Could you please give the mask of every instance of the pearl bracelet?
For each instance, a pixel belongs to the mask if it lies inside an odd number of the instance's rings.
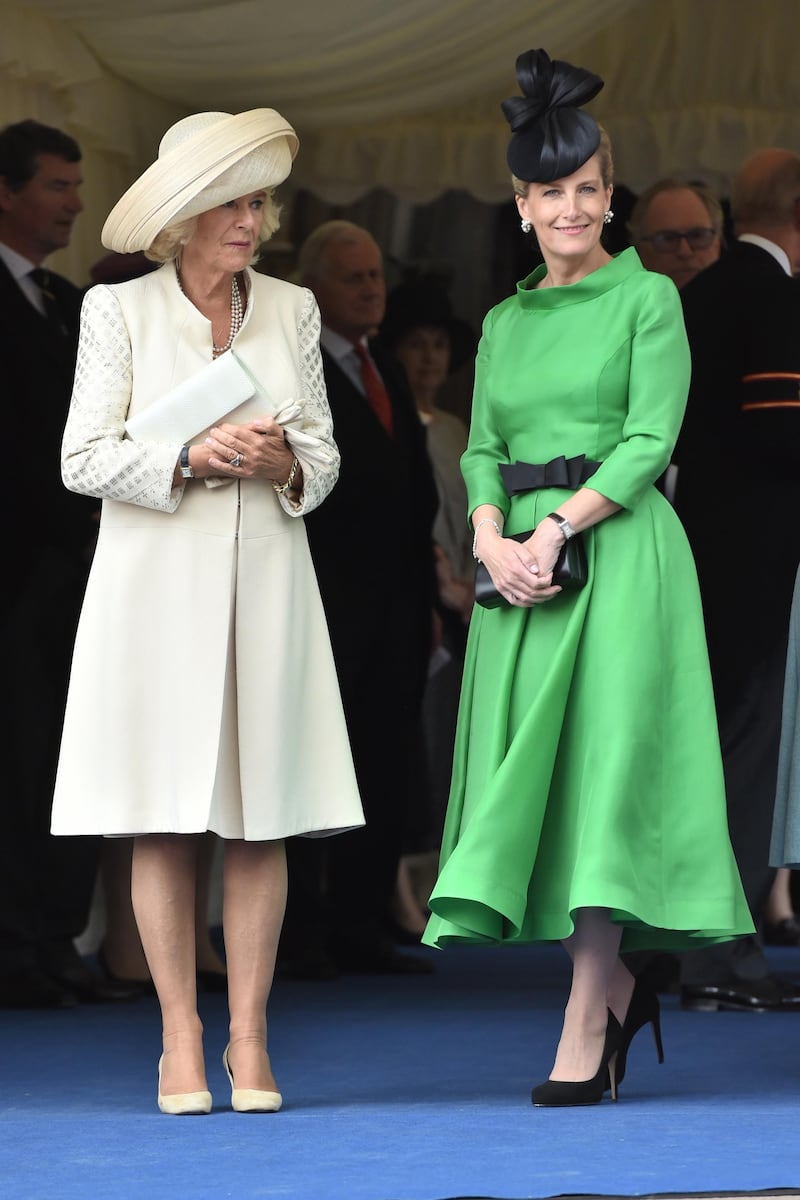
[[[272,480],[272,486],[276,493],[280,495],[284,494],[291,489],[299,464],[298,458],[294,456],[290,471],[287,479],[285,483],[281,485]]]
[[[481,562],[477,553],[477,536],[482,526],[486,524],[492,524],[497,532],[498,536],[502,537],[502,532],[497,522],[491,518],[484,518],[480,520],[475,528],[472,547],[472,551],[473,557],[476,561]]]

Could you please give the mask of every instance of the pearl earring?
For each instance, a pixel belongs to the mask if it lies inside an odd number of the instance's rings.
[[[532,224],[527,218],[523,218],[520,223],[521,231],[526,234],[530,232],[532,228]]]
[[[604,225],[608,225],[612,220],[614,216],[613,210],[608,209],[604,214],[603,221]]]

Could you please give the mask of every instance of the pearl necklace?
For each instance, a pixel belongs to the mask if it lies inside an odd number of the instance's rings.
[[[242,326],[243,320],[243,310],[241,294],[236,275],[233,275],[231,283],[231,314],[228,338],[224,345],[218,345],[213,342],[213,326],[212,330],[212,357],[216,358],[230,349],[235,338]],[[186,295],[180,273],[176,263],[176,271],[177,279],[181,292]]]

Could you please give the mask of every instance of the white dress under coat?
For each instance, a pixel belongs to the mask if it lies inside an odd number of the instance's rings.
[[[309,290],[247,271],[248,306],[234,349],[278,406],[295,399],[304,409],[296,427],[320,440],[327,465],[294,447],[303,467],[304,487],[299,505],[279,496],[267,480],[194,481],[172,486],[180,443],[136,442],[125,435],[124,422],[211,361],[211,325],[179,290],[174,266],[120,285],[91,287],[84,300],[74,391],[63,440],[62,471],[67,489],[103,498],[102,518],[75,646],[52,815],[52,833],[122,835],[155,832],[214,832],[222,837],[267,840],[299,834],[329,834],[364,824],[329,637],[302,516],[320,504],[336,482],[339,464],[319,352],[319,314]],[[235,413],[239,422],[263,416],[263,402],[254,399]],[[206,428],[191,440],[204,441]]]

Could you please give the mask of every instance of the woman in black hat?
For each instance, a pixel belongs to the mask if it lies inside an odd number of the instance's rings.
[[[502,104],[512,130],[508,159],[523,232],[534,231],[544,262],[486,317],[478,355],[468,450],[462,459],[476,558],[482,560],[505,603],[493,609],[476,608],[470,628],[440,875],[430,900],[429,944],[563,941],[573,961],[571,989],[551,1077],[531,1092],[536,1105],[590,1104],[617,1090],[632,1034],[647,1021],[658,1031],[657,997],[638,988],[619,957],[620,949],[692,947],[753,930],[728,837],[722,768],[695,566],[681,524],[654,483],[668,463],[687,401],[690,361],[677,290],[667,277],[645,271],[633,248],[612,257],[601,243],[602,228],[611,220],[612,162],[608,137],[582,108],[603,86],[598,77],[533,49],[517,58],[517,77],[523,94]],[[554,585],[553,569],[564,544],[577,535],[584,540],[589,572],[584,586],[571,590]]]

